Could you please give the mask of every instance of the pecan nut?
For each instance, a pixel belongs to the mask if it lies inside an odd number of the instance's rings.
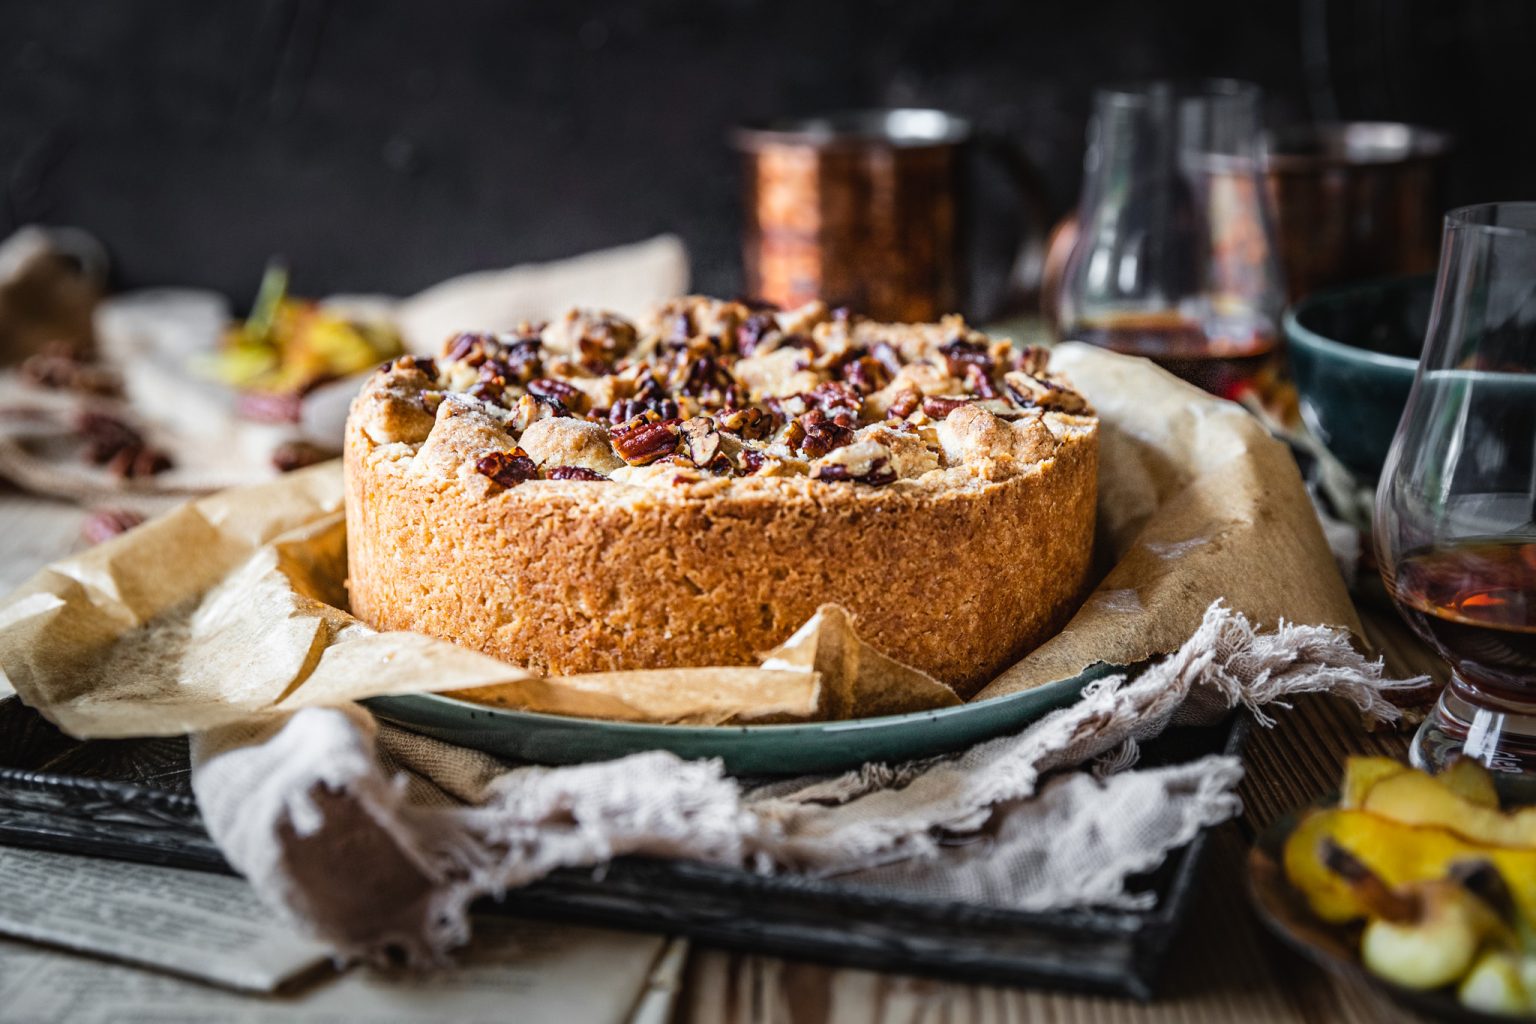
[[[1006,373],[1004,380],[1008,394],[1019,405],[1026,408],[1039,408],[1071,414],[1088,413],[1089,405],[1082,395],[1051,380],[1037,377],[1020,371]]]
[[[508,337],[482,333],[462,333],[450,339],[444,347],[445,359],[479,370],[482,379],[500,378],[503,385],[509,381],[524,383],[542,374],[542,348],[540,339],[519,334]]]
[[[615,401],[609,411],[608,420],[614,424],[621,424],[650,413],[661,419],[679,419],[679,407],[675,400],[668,398],[645,397],[621,399]]]
[[[65,390],[107,397],[118,397],[122,391],[120,378],[114,371],[84,359],[74,346],[66,342],[54,341],[44,346],[42,350],[24,360],[17,368],[22,379],[29,384],[46,389]]]
[[[972,398],[962,398],[935,396],[927,396],[922,399],[921,407],[924,413],[932,419],[942,419],[946,417],[957,409],[972,402]]]
[[[736,333],[737,352],[744,357],[750,357],[761,344],[774,332],[778,330],[777,319],[771,311],[752,312],[737,328]]]
[[[469,396],[491,404],[500,405],[504,401],[506,382],[502,377],[497,376],[490,379],[478,381],[467,390]]]
[[[615,360],[631,349],[637,340],[637,330],[633,324],[615,314],[599,313],[582,317],[579,325],[581,330],[576,343],[576,351],[581,366],[592,373],[606,373],[610,371]]]
[[[546,478],[554,480],[607,481],[611,478],[583,467],[563,465],[550,468],[545,473]]]
[[[127,423],[115,417],[99,413],[85,412],[77,420],[77,429],[85,441],[84,459],[95,465],[105,466],[110,473],[121,479],[131,479],[154,475],[169,469],[173,462],[167,454],[149,445],[141,434]]]
[[[817,408],[830,415],[842,412],[849,412],[856,418],[862,407],[863,399],[859,391],[850,384],[842,381],[830,381],[819,384],[808,394],[800,396],[809,407]]]
[[[537,468],[534,462],[521,447],[516,447],[511,451],[494,451],[478,459],[475,465],[476,471],[485,476],[501,487],[510,488],[535,477],[537,473]]]
[[[881,457],[873,460],[867,467],[853,467],[843,464],[830,464],[817,467],[812,478],[829,481],[850,481],[875,486],[887,485],[897,480],[897,475],[886,458]]]
[[[722,396],[738,386],[732,373],[713,356],[703,355],[687,363],[681,384],[678,389],[681,394],[698,397],[709,396]]]
[[[1045,373],[1049,362],[1049,350],[1042,346],[1036,345],[1026,345],[1019,350],[1013,361],[1013,369],[1027,374],[1031,376],[1039,377]]]
[[[527,383],[527,391],[538,400],[555,408],[556,414],[568,411],[580,414],[585,412],[589,407],[590,401],[587,395],[578,388],[564,381],[551,378],[537,378]]]
[[[394,364],[397,369],[403,370],[416,369],[425,375],[429,381],[435,383],[438,377],[438,368],[433,358],[411,355],[406,355],[398,358]]]
[[[720,452],[721,442],[720,434],[713,420],[707,417],[694,417],[681,423],[680,429],[685,449],[690,460],[697,466],[704,467],[708,466]]]
[[[764,402],[770,412],[779,422],[786,422],[792,420],[808,411],[810,407],[804,395],[792,395],[784,397],[767,397]]]
[[[944,357],[949,374],[955,378],[966,379],[967,368],[973,366],[980,368],[984,374],[989,375],[993,369],[993,362],[986,345],[957,337],[939,348],[940,354]]]
[[[487,359],[490,353],[499,347],[497,340],[491,335],[472,332],[464,332],[451,337],[444,345],[443,352],[449,361],[462,362],[472,367],[477,367]]]
[[[967,390],[978,397],[985,399],[998,398],[998,392],[989,372],[976,364],[966,365],[964,378]]]
[[[144,522],[144,516],[132,510],[114,507],[107,507],[98,510],[91,515],[82,526],[81,533],[83,539],[90,544],[97,544],[126,532]]]
[[[891,380],[893,376],[881,361],[870,355],[860,355],[844,364],[839,370],[840,378],[862,395],[867,395],[881,389]]]
[[[127,423],[115,417],[100,413],[86,412],[77,419],[77,429],[86,441],[85,459],[96,465],[106,464],[126,448],[138,448],[145,444],[141,434]]]
[[[870,354],[893,378],[900,373],[903,365],[902,359],[897,351],[888,341],[878,341],[871,347]]]
[[[887,417],[904,420],[919,409],[922,403],[922,392],[913,387],[908,386],[899,390],[891,401],[887,409]]]
[[[673,453],[677,449],[681,434],[681,421],[675,418],[662,419],[654,412],[647,413],[611,429],[610,436],[615,452],[629,465],[646,465]]]
[[[295,439],[280,443],[271,453],[271,463],[280,473],[286,473],[325,461],[335,456],[335,452],[305,440]]]
[[[503,367],[502,374],[506,379],[527,382],[540,376],[543,371],[542,341],[535,337],[523,337],[503,347],[497,362]]]
[[[719,416],[719,427],[746,440],[764,440],[772,434],[775,428],[774,417],[769,413],[752,405],[745,408],[731,409]]]
[[[817,409],[809,412],[792,422],[786,440],[793,448],[797,448],[809,458],[819,458],[835,449],[852,443],[855,433],[852,425],[827,416],[822,410]]]
[[[120,479],[134,479],[155,475],[171,468],[172,462],[168,455],[157,449],[147,446],[137,446],[121,449],[107,464],[107,470]]]
[[[740,465],[738,472],[742,475],[753,475],[763,468],[767,461],[767,457],[761,452],[755,449],[744,448],[739,455]]]
[[[695,335],[696,331],[693,317],[689,311],[685,310],[664,317],[663,334],[665,340],[671,344],[684,345]]]

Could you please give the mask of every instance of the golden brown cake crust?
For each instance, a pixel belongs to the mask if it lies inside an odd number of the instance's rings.
[[[839,450],[807,456],[771,437],[784,463],[770,476],[718,462],[711,471],[689,463],[686,433],[661,464],[635,465],[617,455],[598,416],[509,422],[515,397],[494,410],[439,383],[452,369],[417,367],[408,357],[376,375],[354,404],[345,448],[352,611],[376,628],[423,631],[546,673],[559,674],[654,667],[753,663],[829,601],[851,609],[862,637],[890,656],[925,670],[966,696],[1062,626],[1084,591],[1092,545],[1097,466],[1097,421],[1081,400],[1068,411],[1017,396],[1004,419],[950,385],[957,399],[938,421],[916,409],[903,421],[864,414]],[[870,483],[822,468],[863,458],[861,443],[894,468]],[[1031,386],[1061,390],[1035,357]],[[583,468],[579,479],[548,478],[556,466]],[[524,458],[512,475],[496,471]]]

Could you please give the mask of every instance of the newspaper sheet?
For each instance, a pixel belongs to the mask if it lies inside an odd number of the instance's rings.
[[[393,973],[358,967],[337,975],[327,949],[277,921],[244,881],[234,877],[70,855],[0,847],[0,934],[117,960],[120,965],[0,938],[0,1023],[19,1024],[233,1020],[239,1024],[359,1022],[413,1024],[446,1019],[568,1024],[575,1021],[656,1022],[668,1020],[688,947],[682,940],[494,916],[477,919],[473,944],[456,954],[453,965],[428,974]]]
[[[661,937],[489,917],[477,922],[475,942],[455,966],[421,976],[358,968],[287,993],[271,995],[241,994],[178,978],[0,939],[0,1019],[9,1024],[188,1024],[213,1021],[234,1024],[433,1024],[440,1021],[533,1024],[658,1024],[670,1018],[685,944]]]
[[[243,880],[232,876],[22,849],[0,848],[0,934],[38,941],[187,975],[239,989],[271,991],[288,979],[327,963],[330,950],[280,923]]]

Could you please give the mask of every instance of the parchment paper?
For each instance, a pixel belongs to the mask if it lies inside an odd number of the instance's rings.
[[[973,699],[996,697],[1070,676],[1097,662],[1126,667],[1175,649],[1195,631],[1212,599],[1221,597],[1260,627],[1271,628],[1282,618],[1295,623],[1340,626],[1363,638],[1362,629],[1291,454],[1257,420],[1234,403],[1218,400],[1143,360],[1121,357],[1086,344],[1065,344],[1053,350],[1052,361],[1094,404],[1101,420],[1097,560],[1109,569],[1080,610],[1062,631],[984,688]]]
[[[953,693],[923,673],[886,658],[856,637],[856,624],[840,609],[828,605],[758,667],[735,666],[542,678],[498,661],[415,633],[376,633],[344,613],[345,546],[340,466],[328,463],[276,481],[202,498],[105,544],[45,568],[0,607],[0,673],[31,706],[77,737],[117,737],[198,731],[245,719],[384,694],[469,690],[476,698],[508,706],[626,720],[710,724],[886,714],[958,703]],[[1078,344],[1057,348],[1057,363],[1096,406],[1102,421],[1098,553],[1106,574],[1067,628],[981,691],[980,700],[1071,676],[1097,662],[1126,666],[1174,649],[1194,631],[1212,600],[1221,598],[1262,626],[1280,620],[1360,629],[1289,452],[1239,407],[1212,398],[1146,363]]]

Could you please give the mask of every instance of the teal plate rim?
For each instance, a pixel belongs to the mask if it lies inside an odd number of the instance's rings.
[[[503,708],[433,693],[391,695],[369,698],[365,702],[381,719],[430,736],[491,753],[546,764],[580,763],[607,759],[644,750],[668,750],[690,759],[720,757],[731,772],[782,775],[851,768],[870,761],[901,761],[948,753],[1020,728],[1075,700],[1087,684],[1119,672],[1131,672],[1137,667],[1096,663],[1077,675],[1004,696],[938,709],[838,721],[706,726],[626,722]]]

